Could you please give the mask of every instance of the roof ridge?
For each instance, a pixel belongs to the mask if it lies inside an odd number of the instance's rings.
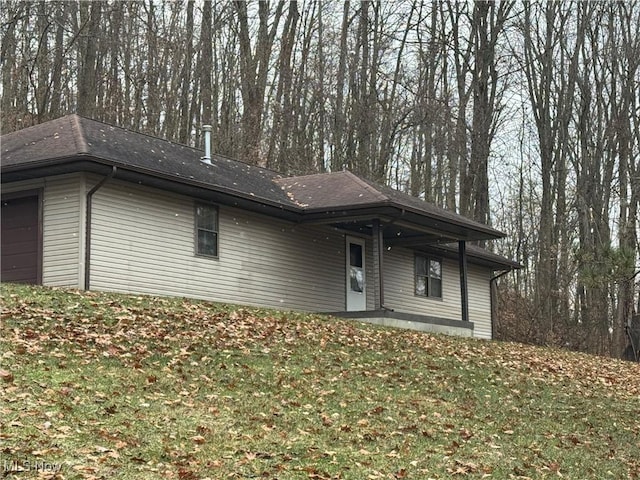
[[[76,118],[79,125],[81,125],[81,120],[84,120],[92,122],[133,134],[151,138],[155,140],[158,140],[187,148],[197,151],[205,151],[195,147],[176,141],[170,140],[166,138],[157,136],[134,129],[129,128],[118,125],[101,120],[82,115],[76,113],[69,115]]]
[[[158,141],[158,140],[170,144],[187,148],[196,152],[204,152],[204,149],[192,146],[178,141],[170,140],[164,137],[157,136],[137,130],[110,123],[100,120],[76,114],[72,114],[76,119],[79,125],[81,125],[80,120],[85,120],[107,126],[108,127],[118,129],[132,134],[146,137]],[[216,152],[212,152],[212,156],[221,159],[244,165],[262,170],[271,172],[281,177],[282,177],[282,174],[273,169],[253,164],[222,154]]]
[[[69,114],[69,122],[72,129],[72,134],[77,151],[80,154],[89,154],[89,149],[88,145],[84,136],[84,131],[80,123],[80,116],[76,114]]]
[[[344,173],[349,175],[355,182],[369,191],[373,191],[382,199],[386,201],[391,201],[391,198],[373,185],[371,184],[361,177],[354,173],[349,170],[343,170]]]
[[[281,181],[286,182],[287,180],[300,181],[305,178],[327,176],[332,176],[341,175],[347,177],[360,188],[364,188],[367,192],[372,193],[376,196],[378,200],[386,201],[387,202],[393,199],[362,178],[349,170],[346,169],[334,172],[321,172],[310,174],[295,176],[281,178]]]
[[[297,175],[283,176],[281,177],[282,181],[295,179],[296,180],[312,177],[314,177],[326,175],[332,175],[340,172],[318,172],[316,173]]]

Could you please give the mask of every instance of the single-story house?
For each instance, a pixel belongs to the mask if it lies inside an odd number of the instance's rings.
[[[220,156],[189,147],[75,115],[67,116],[1,136],[2,222],[1,280],[131,293],[190,297],[255,306],[332,313],[385,324],[485,338],[492,337],[490,282],[496,273],[518,267],[516,263],[465,242],[501,238],[504,233],[390,188],[379,186],[347,171],[290,177]]]

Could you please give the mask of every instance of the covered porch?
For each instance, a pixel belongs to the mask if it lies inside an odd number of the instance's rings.
[[[386,303],[385,284],[388,280],[385,275],[385,264],[391,252],[400,249],[455,262],[459,286],[459,294],[460,316],[454,320],[469,323],[469,284],[468,265],[469,261],[492,270],[506,270],[515,267],[506,259],[469,243],[487,238],[461,226],[455,226],[432,222],[432,226],[423,225],[427,219],[420,218],[421,222],[411,222],[411,215],[402,211],[402,219],[379,216],[345,218],[316,220],[308,223],[321,223],[329,225],[345,233],[347,240],[346,250],[347,270],[352,266],[352,271],[362,267],[363,260],[350,258],[354,254],[350,249],[350,238],[355,244],[360,237],[366,239],[371,246],[370,261],[367,267],[370,271],[368,289],[373,289],[373,305],[369,304],[367,308],[349,308],[348,303],[344,313],[353,318],[357,316],[352,312],[392,312],[399,314],[398,309]],[[429,321],[437,324],[442,318],[435,316],[429,316],[421,322]],[[413,278],[415,272],[412,270],[405,273]],[[354,281],[347,276],[346,280],[347,286]],[[386,313],[383,318],[391,318],[390,313]],[[418,321],[416,318],[404,320]]]
[[[478,247],[473,244],[503,237],[503,233],[488,226],[393,189],[372,183],[347,171],[277,180],[282,187],[304,210],[298,222],[302,224],[326,226],[345,234],[345,310],[334,315],[382,324],[428,331],[441,331],[470,336],[479,328],[478,321],[482,321],[483,337],[491,336],[490,283],[493,271],[517,268],[513,262]],[[472,303],[470,312],[470,281],[469,262],[472,262]],[[481,301],[482,309],[476,307]]]
[[[347,264],[350,256],[349,247],[351,235],[364,235],[369,239],[367,244],[370,250],[368,284],[370,298],[366,309],[352,309],[348,301],[344,312],[334,312],[335,316],[362,321],[379,325],[460,336],[492,338],[492,319],[491,290],[495,274],[516,268],[515,264],[500,256],[496,255],[468,242],[473,241],[447,232],[428,232],[417,226],[374,218],[369,221],[361,220],[333,225],[347,234]],[[419,259],[438,262],[437,272],[441,275],[437,289],[441,293],[435,297],[422,295],[422,285],[418,285],[421,269]],[[353,280],[347,277],[346,282],[347,296]],[[399,270],[402,274],[402,285],[399,285]],[[397,265],[399,260],[404,260],[402,266]]]

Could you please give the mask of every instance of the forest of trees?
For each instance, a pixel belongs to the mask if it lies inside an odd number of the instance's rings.
[[[501,338],[563,346],[600,354],[619,355],[626,343],[624,325],[640,307],[638,296],[640,274],[638,208],[640,204],[640,5],[639,1],[557,2],[421,0],[324,1],[318,0],[261,2],[193,0],[90,1],[3,1],[1,6],[2,134],[72,112],[197,147],[202,123],[213,125],[213,151],[291,175],[347,169],[378,182],[384,183],[507,232],[509,237],[488,247],[521,263],[525,268],[500,278],[498,333]]]

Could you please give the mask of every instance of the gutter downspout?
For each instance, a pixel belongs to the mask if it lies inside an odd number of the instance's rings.
[[[504,271],[497,275],[493,276],[490,280],[490,303],[491,321],[491,325],[492,339],[496,339],[496,318],[495,311],[496,307],[495,302],[495,298],[493,298],[497,296],[497,280],[503,276],[513,271],[513,269],[508,270]]]
[[[86,224],[85,239],[85,261],[84,290],[90,290],[90,269],[91,247],[91,236],[92,214],[92,197],[100,188],[115,176],[117,172],[117,167],[112,165],[112,171],[92,188],[86,195],[86,213],[85,220]]]

